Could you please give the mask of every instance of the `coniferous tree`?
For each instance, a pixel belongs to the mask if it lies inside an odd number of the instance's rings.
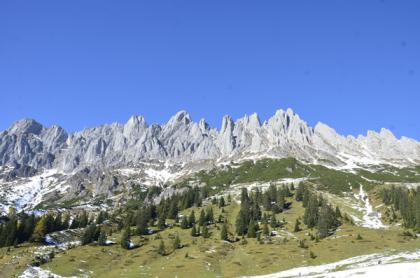
[[[29,240],[35,228],[36,220],[35,216],[33,213],[27,217],[24,221],[25,225],[24,225],[22,242],[25,241]]]
[[[191,236],[195,237],[198,236],[197,229],[196,230],[196,226],[195,223],[192,227],[191,232]]]
[[[273,229],[278,227],[278,223],[276,218],[275,215],[276,214],[272,214],[271,220],[270,221],[270,225]]]
[[[200,213],[199,221],[198,222],[199,226],[203,226],[205,224],[206,220],[206,216],[204,210],[202,209]]]
[[[209,207],[207,210],[205,218],[206,219],[206,223],[213,223],[214,221],[214,215],[212,207]]]
[[[316,226],[318,221],[318,213],[319,205],[317,197],[315,196],[310,195],[309,197],[308,195],[308,203],[305,209],[304,216],[304,223],[309,227],[307,228],[312,228]]]
[[[183,229],[187,229],[189,228],[189,224],[186,216],[183,216],[181,222],[180,227]]]
[[[262,230],[263,235],[268,236],[270,233],[267,223],[264,223],[263,226],[263,232]]]
[[[4,246],[11,246],[15,245],[15,242],[17,238],[17,218],[13,212],[13,214],[9,213],[9,215],[13,215],[11,217],[6,223],[3,230],[3,233],[5,233]]]
[[[179,237],[178,234],[177,234],[173,242],[173,247],[174,249],[178,249],[182,248],[181,242]]]
[[[70,228],[70,214],[68,213],[67,212],[64,216],[63,220],[62,225],[63,230],[66,230]]]
[[[97,240],[97,226],[94,224],[90,224],[85,230],[83,234],[82,239],[81,238],[82,245],[85,245],[90,243],[96,240]]]
[[[121,234],[120,244],[122,248],[126,249],[130,249],[131,245],[131,241],[130,236],[132,235],[130,234],[131,232],[129,227],[126,227],[123,231],[122,236]]]
[[[46,232],[47,234],[55,231],[55,221],[53,215],[50,213],[49,213],[45,215],[45,220]]]
[[[148,230],[148,219],[146,214],[144,210],[140,209],[137,213],[136,218],[136,233],[139,235],[146,235]]]
[[[342,215],[340,210],[338,206],[336,206],[335,213],[335,217],[338,218],[342,218]]]
[[[205,224],[202,229],[202,234],[203,238],[209,238],[210,236],[210,234],[207,226]]]
[[[161,240],[158,248],[158,251],[157,251],[159,255],[164,256],[166,255],[166,251],[164,242],[165,241]]]
[[[59,212],[58,212],[54,220],[54,222],[53,226],[54,226],[52,230],[55,231],[59,231],[63,230],[63,225],[62,214]]]
[[[195,224],[196,220],[195,218],[195,214],[194,210],[192,210],[189,216],[188,221],[188,226],[193,226],[191,225]]]
[[[296,190],[295,197],[296,201],[303,201],[303,197],[305,190],[305,186],[301,183],[300,183],[297,188]]]
[[[88,216],[85,210],[83,210],[80,215],[78,223],[78,228],[83,228],[87,226],[88,222]]]
[[[166,228],[166,224],[165,220],[166,221],[165,217],[163,213],[159,214],[159,215],[157,227],[161,230],[165,229]]]
[[[47,233],[46,221],[46,217],[44,216],[37,221],[32,236],[32,240],[36,242],[42,242],[44,237]]]
[[[244,212],[241,210],[236,220],[236,231],[239,236],[245,235],[247,233],[248,225],[247,216],[246,218],[245,212]]]
[[[252,219],[248,226],[247,237],[250,238],[256,238],[256,226],[253,220]]]
[[[224,223],[221,230],[221,240],[228,241],[228,231],[226,223]]]
[[[298,232],[301,231],[300,224],[300,223],[299,219],[296,219],[294,227],[294,232]]]
[[[97,225],[101,224],[105,221],[106,217],[106,215],[105,211],[100,211],[97,217],[96,222]]]
[[[98,245],[103,246],[107,245],[106,244],[107,238],[106,232],[102,229],[101,229],[98,239]]]
[[[222,196],[219,201],[219,208],[221,208],[225,207],[225,201],[223,196]]]
[[[175,201],[171,199],[171,200],[168,213],[168,218],[171,219],[175,219],[177,217],[178,213],[178,209],[176,201]]]

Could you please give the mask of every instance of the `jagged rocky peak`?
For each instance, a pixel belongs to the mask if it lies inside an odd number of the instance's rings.
[[[318,122],[315,127],[314,129],[314,133],[324,138],[325,139],[330,141],[335,140],[339,137],[341,137],[341,136],[337,134],[336,130],[332,128],[326,124],[321,122]]]
[[[27,119],[23,119],[16,122],[9,128],[8,133],[13,134],[18,134],[29,133],[33,134],[38,135],[42,132],[43,128],[41,124],[36,121],[32,119],[26,118]]]
[[[393,133],[389,130],[385,128],[382,128],[379,133],[381,137],[389,141],[396,141],[397,139]]]
[[[172,117],[171,117],[167,124],[168,125],[172,126],[177,125],[180,123],[187,125],[188,124],[192,122],[192,120],[188,112],[184,110],[182,110],[178,112]]]
[[[202,118],[198,123],[194,122],[186,111],[181,111],[172,116],[167,123],[162,125],[154,124],[149,126],[142,116],[133,116],[124,124],[104,125],[73,133],[69,135],[61,128],[57,126],[45,128],[34,120],[25,119],[17,122],[10,128],[0,134],[0,165],[16,162],[34,167],[36,169],[53,167],[70,171],[86,165],[101,165],[105,168],[152,160],[194,163],[200,160],[242,158],[250,154],[269,155],[273,157],[293,157],[307,161],[330,160],[344,153],[347,157],[363,158],[365,156],[371,161],[387,162],[391,160],[406,161],[420,161],[420,143],[414,140],[406,138],[397,140],[391,132],[385,129],[378,133],[370,131],[367,136],[351,137],[343,137],[326,124],[318,123],[313,129],[291,109],[278,111],[262,125],[257,114],[246,115],[235,122],[229,115],[224,116],[220,129],[212,128]]]
[[[259,117],[257,113],[254,113],[250,115],[251,116],[246,115],[242,118],[238,119],[237,124],[243,125],[245,127],[251,129],[259,129],[257,128],[261,127],[261,123]]]
[[[203,117],[202,119],[200,119],[199,123],[199,127],[202,133],[206,133],[210,128],[208,124]]]
[[[127,122],[124,126],[123,133],[125,137],[139,136],[141,132],[143,132],[148,126],[143,116],[141,116],[133,115]]]
[[[233,119],[229,115],[225,115],[222,120],[222,124],[221,126],[220,133],[231,132],[233,131],[234,125]]]

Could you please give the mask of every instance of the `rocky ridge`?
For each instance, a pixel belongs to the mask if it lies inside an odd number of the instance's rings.
[[[420,163],[420,142],[404,137],[397,139],[389,130],[383,129],[378,133],[370,130],[366,136],[342,136],[325,124],[319,123],[313,128],[290,109],[286,110],[278,110],[273,117],[262,123],[257,114],[247,115],[235,121],[229,116],[223,117],[221,129],[211,128],[203,119],[195,123],[186,111],[181,111],[174,115],[167,123],[162,125],[154,124],[149,125],[142,116],[133,116],[124,124],[108,124],[69,134],[62,128],[58,126],[45,127],[30,118],[18,121],[8,129],[0,133],[0,166],[24,165],[37,169],[47,169],[54,168],[68,173],[89,166],[104,168],[123,166],[146,161],[167,161],[186,164],[209,160],[225,161],[251,157],[294,157],[303,161],[337,167],[354,167],[361,164],[386,164],[409,165]]]

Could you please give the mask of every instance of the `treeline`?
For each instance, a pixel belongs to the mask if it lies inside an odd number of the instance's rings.
[[[335,230],[341,225],[341,221],[342,215],[340,211],[338,206],[334,209],[326,200],[322,198],[322,196],[315,193],[307,186],[304,184],[300,184],[296,191],[295,199],[302,202],[302,206],[306,209],[305,210],[303,218],[303,222],[309,229],[316,228],[318,229],[318,234],[320,238],[324,238],[334,233]],[[299,230],[299,223],[297,222],[295,226],[295,231]]]
[[[146,235],[152,233],[152,231],[149,227],[154,226],[163,231],[168,226],[166,222],[167,219],[171,219],[179,222],[178,216],[180,211],[193,207],[201,207],[204,198],[208,197],[208,191],[204,188],[192,187],[194,188],[189,188],[185,191],[180,193],[174,194],[168,198],[162,198],[158,204],[151,202],[140,204],[137,210],[133,210],[132,207],[127,207],[126,217],[118,222],[118,229],[123,231],[121,242],[121,246],[124,248],[129,248],[129,246],[131,231],[130,227],[135,226],[135,234],[140,235]]]
[[[40,216],[36,216],[33,214],[17,213],[13,210],[7,215],[9,216],[3,218],[3,222],[0,226],[0,247],[15,246],[26,241],[39,242],[44,242],[45,236],[50,233],[70,229],[83,228],[92,223],[101,223],[108,218],[107,212],[100,212],[95,220],[93,214],[90,218],[85,210],[77,215],[71,220],[70,214],[66,213],[64,215],[60,212],[56,213],[50,213]]]
[[[273,185],[271,185],[264,193],[258,188],[249,194],[247,189],[243,188],[241,192],[241,207],[236,220],[236,233],[240,236],[246,235],[251,238],[256,237],[259,230],[258,222],[262,220],[266,226],[268,217],[266,214],[263,220],[261,207],[267,211],[272,211],[273,213],[272,221],[270,221],[272,226],[280,225],[275,218],[274,214],[280,213],[284,210],[290,207],[291,203],[286,202],[286,197],[290,197],[294,194],[290,193],[293,188],[286,186],[279,188]]]
[[[387,206],[392,206],[386,211],[386,215],[390,220],[391,222],[396,221],[399,219],[403,219],[403,226],[407,228],[412,228],[420,231],[420,188],[413,189],[409,189],[401,187],[392,186],[391,188],[386,188],[382,190],[381,194],[383,203]]]

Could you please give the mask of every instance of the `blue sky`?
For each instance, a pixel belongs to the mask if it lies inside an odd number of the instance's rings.
[[[0,3],[0,130],[5,129],[18,119],[26,117],[34,118],[46,125],[58,123],[70,132],[103,123],[124,122],[133,114],[144,115],[148,122],[164,123],[177,111],[185,108],[197,122],[202,116],[213,126],[220,128],[222,115],[228,114],[236,118],[256,111],[264,121],[278,109],[291,107],[312,126],[318,121],[325,122],[344,134],[365,134],[368,129],[378,130],[382,127],[390,128],[397,136],[404,135],[420,139],[420,1],[389,0],[307,1],[107,1],[5,1]]]

